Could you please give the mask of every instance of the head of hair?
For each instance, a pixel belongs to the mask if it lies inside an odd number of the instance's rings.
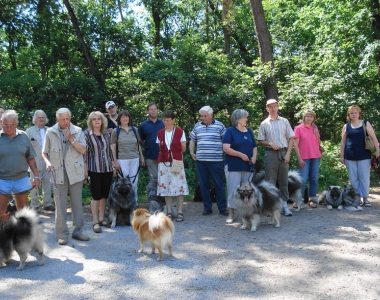
[[[120,120],[122,116],[128,116],[129,118],[128,126],[131,126],[132,122],[131,116],[128,110],[124,110],[120,111],[117,117],[117,120],[116,120],[119,127],[121,124]]]
[[[36,123],[37,115],[38,114],[40,113],[44,115],[45,119],[45,124],[49,123],[48,122],[48,119],[46,113],[42,110],[36,110],[33,115],[32,119],[32,123],[34,124]]]
[[[163,118],[168,118],[175,119],[175,115],[173,111],[169,110],[165,110],[162,114],[162,118],[165,119]]]
[[[314,118],[313,123],[316,121],[316,114],[310,109],[306,110],[303,114],[302,120],[303,124],[305,122],[305,118],[307,114],[311,114],[313,117]]]
[[[347,111],[347,121],[349,122],[351,121],[350,118],[349,114],[354,110],[357,110],[359,114],[359,119],[362,119],[362,112],[360,107],[356,105],[353,105],[349,107]]]
[[[199,111],[200,114],[203,110],[203,112],[207,112],[208,114],[212,116],[213,114],[213,109],[209,106],[203,106]]]
[[[242,109],[235,109],[231,116],[231,123],[233,126],[237,126],[240,119],[242,119],[244,117],[248,117],[249,113],[246,110]]]
[[[4,122],[5,119],[10,120],[14,120],[17,124],[18,122],[18,115],[16,111],[14,110],[5,110],[5,111],[2,116],[2,121]]]
[[[67,108],[59,108],[56,112],[56,118],[59,118],[59,115],[68,113],[71,118],[71,111]]]
[[[108,122],[108,121],[104,114],[99,111],[95,111],[91,112],[87,120],[87,123],[88,129],[93,130],[92,121],[93,117],[96,115],[100,117],[102,121],[101,127],[100,129],[102,133],[106,131],[107,130]]]
[[[148,111],[151,106],[156,106],[157,110],[158,109],[157,104],[153,102],[152,102],[147,105],[147,109]]]

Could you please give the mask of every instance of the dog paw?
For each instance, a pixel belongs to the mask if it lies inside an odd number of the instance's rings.
[[[246,229],[246,226],[243,225],[239,228],[242,230]]]
[[[256,227],[252,227],[250,231],[252,231],[254,232],[258,229]]]
[[[158,257],[157,261],[162,261],[162,257]]]
[[[24,266],[20,266],[15,269],[18,271],[20,271],[24,269],[26,267]]]
[[[115,228],[116,226],[116,224],[112,223],[111,226],[111,228]]]
[[[280,224],[277,224],[273,227],[278,228],[280,227]]]
[[[145,250],[144,249],[140,249],[136,252],[141,253]]]

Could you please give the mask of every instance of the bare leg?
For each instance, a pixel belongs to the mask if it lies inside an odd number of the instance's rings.
[[[10,215],[9,212],[7,215],[6,212],[9,199],[9,195],[0,195],[0,221],[5,221],[9,219]]]
[[[172,196],[165,196],[165,201],[167,209],[167,214],[171,214],[172,212]]]
[[[177,198],[177,205],[178,213],[180,214],[184,213],[182,211],[183,209],[184,195],[178,195]]]
[[[28,206],[28,192],[24,192],[24,193],[15,194],[15,199],[17,210],[21,210],[23,208]]]
[[[96,200],[91,200],[91,209],[93,220],[93,224],[99,223],[99,202],[100,202],[99,200],[95,201]]]

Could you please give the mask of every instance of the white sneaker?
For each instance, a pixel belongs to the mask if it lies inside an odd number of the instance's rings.
[[[331,205],[327,205],[327,208],[328,210],[332,210],[333,209]]]
[[[292,216],[292,213],[287,206],[287,205],[283,207],[283,214],[286,216]]]
[[[356,208],[352,206],[346,206],[344,207],[346,210],[353,211],[357,211],[357,208]]]
[[[339,211],[343,209],[343,206],[341,205],[339,205],[337,209],[339,210]]]

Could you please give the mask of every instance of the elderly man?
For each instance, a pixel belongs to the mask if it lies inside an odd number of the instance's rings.
[[[86,145],[84,135],[81,129],[71,123],[71,113],[69,109],[65,108],[60,108],[56,113],[57,124],[47,130],[42,155],[45,160],[47,170],[52,171],[52,176],[57,189],[54,194],[54,198],[56,206],[56,215],[55,225],[56,233],[59,245],[66,245],[68,241],[69,231],[67,224],[67,206],[68,192],[70,195],[70,200],[73,219],[73,224],[75,227],[72,234],[72,238],[83,241],[88,241],[90,238],[82,233],[82,229],[84,222],[82,203],[82,191],[84,176],[84,159],[83,155],[86,151]]]
[[[260,124],[258,138],[259,144],[265,147],[265,155],[264,159],[265,169],[265,179],[276,185],[277,181],[283,200],[283,214],[286,216],[292,216],[292,212],[288,209],[287,202],[289,200],[288,185],[288,176],[290,156],[293,147],[294,139],[294,133],[288,120],[278,115],[278,102],[274,99],[269,99],[266,103],[266,109],[270,115]]]
[[[157,180],[158,172],[158,165],[157,160],[159,152],[159,144],[157,144],[157,132],[161,129],[165,127],[162,120],[158,116],[158,109],[156,103],[150,103],[147,107],[148,118],[140,124],[138,130],[140,138],[140,145],[144,147],[144,152],[146,164],[149,172],[151,176],[154,180]]]
[[[117,107],[114,101],[108,101],[105,105],[106,111],[108,112],[104,115],[107,117],[108,122],[107,129],[113,129],[117,127]]]
[[[51,187],[50,177],[46,172],[46,165],[44,160],[42,157],[42,148],[44,143],[46,132],[48,127],[44,125],[48,122],[47,116],[44,111],[40,110],[36,110],[32,118],[32,123],[35,125],[25,130],[37,155],[36,160],[37,168],[39,173],[39,177],[43,188],[42,192],[43,198],[43,204],[44,210],[51,211],[55,211],[55,207],[51,202]],[[39,194],[39,189],[33,188],[30,193],[31,197],[31,207],[36,211],[38,211],[40,205]],[[34,180],[34,176],[33,172],[30,172],[30,178],[31,184]]]
[[[210,195],[210,190],[209,179],[211,177],[215,187],[217,204],[220,214],[228,216],[226,196],[225,191],[223,177],[223,155],[222,142],[226,129],[223,123],[214,119],[213,118],[213,109],[209,106],[204,106],[199,111],[201,122],[198,122],[193,128],[190,134],[190,139],[191,139],[189,147],[191,156],[194,161],[196,161],[196,165],[200,187],[200,190],[204,205],[204,210],[202,215],[206,216],[212,214],[212,201]],[[196,147],[196,154],[195,151],[195,145]]]
[[[6,213],[9,197],[13,193],[15,198],[17,210],[27,206],[28,202],[28,192],[32,187],[29,181],[28,172],[28,166],[35,176],[32,184],[38,188],[40,184],[40,180],[35,160],[36,154],[28,137],[23,131],[17,129],[18,123],[18,114],[13,110],[6,110],[2,116],[2,122],[3,128],[0,132],[0,220],[7,220],[10,215]]]

